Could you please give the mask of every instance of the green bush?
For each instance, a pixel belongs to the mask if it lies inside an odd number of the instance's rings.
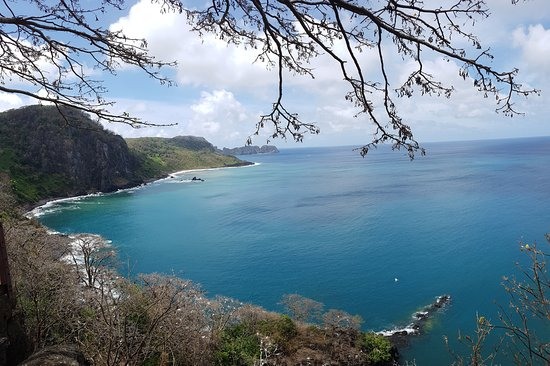
[[[282,346],[284,346],[293,338],[297,335],[297,329],[295,324],[292,320],[288,315],[282,315],[276,318],[267,320],[263,320],[259,325],[259,332],[263,335],[269,336],[276,343]]]
[[[367,361],[371,364],[376,365],[381,365],[386,363],[392,360],[392,346],[389,340],[384,336],[373,333],[365,333],[361,341],[361,346],[366,354]]]
[[[241,323],[241,324],[234,325],[224,330],[221,336],[219,347],[215,354],[216,365],[232,365],[239,366],[252,365],[255,359],[259,357],[260,343],[258,336],[245,324]]]

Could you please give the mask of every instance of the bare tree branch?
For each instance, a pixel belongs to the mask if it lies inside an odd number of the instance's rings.
[[[261,129],[270,124],[273,129],[272,138],[290,136],[300,142],[306,133],[318,134],[319,130],[314,123],[305,122],[283,106],[283,70],[314,76],[314,70],[307,67],[311,60],[321,55],[329,56],[339,68],[350,89],[345,98],[358,108],[358,117],[364,113],[377,130],[371,142],[359,149],[363,156],[380,143],[390,142],[394,149],[405,149],[412,159],[417,152],[423,154],[424,150],[415,139],[411,129],[398,112],[394,101],[394,97],[411,97],[417,87],[422,94],[450,97],[454,89],[452,85],[444,85],[425,70],[422,60],[423,52],[438,55],[462,65],[458,74],[465,79],[471,78],[474,87],[486,96],[493,95],[497,101],[496,110],[510,116],[517,114],[513,101],[516,96],[527,96],[539,91],[524,88],[516,80],[518,70],[503,71],[494,68],[490,63],[493,57],[488,50],[483,48],[476,35],[469,31],[469,25],[490,15],[484,0],[456,0],[438,5],[429,4],[416,0],[384,0],[364,2],[353,0],[251,0],[213,0],[209,7],[202,9],[184,9],[190,23],[199,35],[212,33],[229,43],[246,45],[259,50],[258,59],[278,68],[278,93],[271,112],[261,117],[254,134],[258,135]],[[415,62],[417,67],[400,87],[394,88],[390,85],[389,72],[385,59],[393,54]],[[375,50],[378,56],[378,74],[368,79],[374,68],[369,64],[368,72],[359,55],[365,48]],[[344,52],[335,46],[342,41],[344,45]],[[375,107],[380,101],[382,113]],[[471,45],[467,48],[461,47],[465,42]],[[393,50],[388,43],[393,43]]]
[[[5,1],[0,6],[0,91],[28,96],[42,103],[54,104],[58,107],[69,106],[91,114],[100,120],[108,122],[126,123],[135,127],[147,125],[155,125],[124,112],[120,114],[109,112],[114,103],[104,98],[107,91],[102,81],[93,79],[90,75],[95,70],[116,75],[122,65],[136,68],[165,86],[174,83],[159,72],[162,68],[174,66],[175,62],[158,61],[148,53],[146,40],[128,37],[121,31],[111,31],[94,24],[100,16],[111,8],[121,9],[123,2],[119,0],[105,0],[96,8],[86,8],[79,0],[63,0],[52,3],[33,0],[27,0],[24,8]],[[163,11],[180,9],[169,1],[163,1]],[[19,14],[20,9],[25,9],[29,14]]]

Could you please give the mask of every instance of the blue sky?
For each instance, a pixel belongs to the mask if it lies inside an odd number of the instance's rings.
[[[149,0],[127,2],[125,11],[109,14],[102,20],[115,29],[121,29],[128,35],[147,39],[151,53],[161,60],[178,61],[178,67],[164,72],[176,81],[177,87],[164,87],[131,69],[121,69],[116,77],[98,74],[93,77],[104,79],[109,92],[106,96],[116,102],[114,111],[127,111],[155,123],[178,123],[178,126],[135,129],[122,125],[109,124],[108,128],[127,137],[192,135],[203,136],[219,148],[243,145],[252,132],[259,115],[268,111],[276,93],[276,76],[261,64],[252,62],[256,55],[248,50],[230,46],[210,36],[201,39],[190,31],[184,16],[176,14],[160,14],[156,5]],[[398,110],[410,124],[419,142],[500,138],[550,135],[550,8],[546,0],[528,0],[513,6],[510,0],[487,0],[492,16],[476,24],[474,29],[485,47],[490,47],[495,57],[494,65],[505,69],[520,68],[519,78],[525,85],[542,90],[541,96],[532,96],[527,99],[517,98],[516,105],[525,115],[511,118],[495,113],[495,99],[487,99],[475,91],[470,80],[463,81],[457,76],[460,65],[435,57],[426,59],[425,65],[431,73],[455,87],[454,95],[449,99],[416,95],[412,99],[399,99]],[[304,120],[316,122],[322,131],[319,136],[306,136],[301,146],[358,145],[370,142],[373,130],[366,117],[355,118],[356,109],[343,99],[347,89],[335,65],[322,58],[313,61],[315,78],[291,76],[286,80],[285,103],[289,109],[300,114]],[[395,86],[409,66],[398,57],[388,57],[388,64]],[[33,102],[18,96],[0,94],[0,109],[5,110]],[[274,145],[286,147],[297,146],[291,141],[273,140]],[[364,65],[371,65],[372,54],[362,54]],[[265,144],[266,136],[259,136],[252,141],[256,144]]]

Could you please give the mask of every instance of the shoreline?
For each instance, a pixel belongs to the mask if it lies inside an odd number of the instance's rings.
[[[148,185],[172,179],[180,175],[193,172],[204,171],[210,171],[226,169],[252,167],[260,165],[262,163],[250,162],[248,164],[207,168],[197,168],[178,171],[170,173],[162,177],[148,180],[144,182],[131,187],[121,188],[113,191],[103,192],[99,191],[86,194],[67,197],[53,198],[44,199],[40,200],[36,203],[23,208],[24,211],[23,216],[29,219],[36,219],[41,216],[40,211],[45,208],[56,205],[58,203],[72,201],[76,201],[90,197],[102,196],[121,193],[143,188]]]
[[[428,320],[434,316],[442,308],[447,306],[450,302],[451,297],[448,295],[442,295],[435,298],[435,301],[412,313],[412,322],[407,322],[405,326],[399,326],[391,329],[373,330],[361,329],[365,332],[370,332],[384,336],[399,351],[410,347],[412,340],[427,333],[426,324]],[[24,216],[30,219],[36,219],[46,230],[51,230],[40,222],[40,216],[47,213],[46,209],[59,203],[65,202],[76,201],[87,198],[120,193],[140,189],[150,184],[167,182],[175,178],[181,178],[185,175],[197,172],[211,171],[234,168],[258,166],[262,163],[252,163],[241,166],[237,166],[206,168],[199,168],[182,170],[171,173],[164,177],[153,180],[147,183],[143,183],[132,187],[120,189],[112,192],[99,192],[76,196],[50,200],[26,213]],[[110,246],[110,240],[95,233],[50,233],[56,235],[67,236],[70,240],[71,253],[78,241],[80,235],[85,235],[91,237],[96,237]],[[73,262],[79,260],[80,256],[75,252],[72,253],[77,255],[70,258]],[[45,212],[39,214],[43,208]],[[120,273],[117,268],[116,273]]]

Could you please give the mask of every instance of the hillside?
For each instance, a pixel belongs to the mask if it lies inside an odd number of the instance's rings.
[[[191,169],[215,167],[224,167],[248,165],[251,163],[240,160],[233,156],[228,156],[218,153],[215,147],[202,137],[184,136],[178,136],[173,138],[156,138],[150,137],[142,138],[126,139],[128,146],[139,162],[139,167],[136,172],[138,176],[145,180],[152,178],[159,178],[173,172],[178,171]]]
[[[258,146],[246,146],[231,148],[223,148],[222,153],[226,155],[246,155],[261,154],[265,154],[278,153],[279,151],[276,146],[270,145],[264,145],[260,147]]]
[[[147,181],[165,176],[170,173],[178,170],[242,165],[246,163],[232,156],[225,156],[216,152],[215,148],[205,139],[196,137],[176,137],[171,139],[153,138],[129,139],[128,143],[121,137],[107,130],[84,114],[76,110],[67,108],[61,112],[55,107],[34,105],[0,113],[0,174],[8,174],[11,187],[20,203],[34,203],[47,198],[72,196],[96,192],[107,192],[140,184]]]

